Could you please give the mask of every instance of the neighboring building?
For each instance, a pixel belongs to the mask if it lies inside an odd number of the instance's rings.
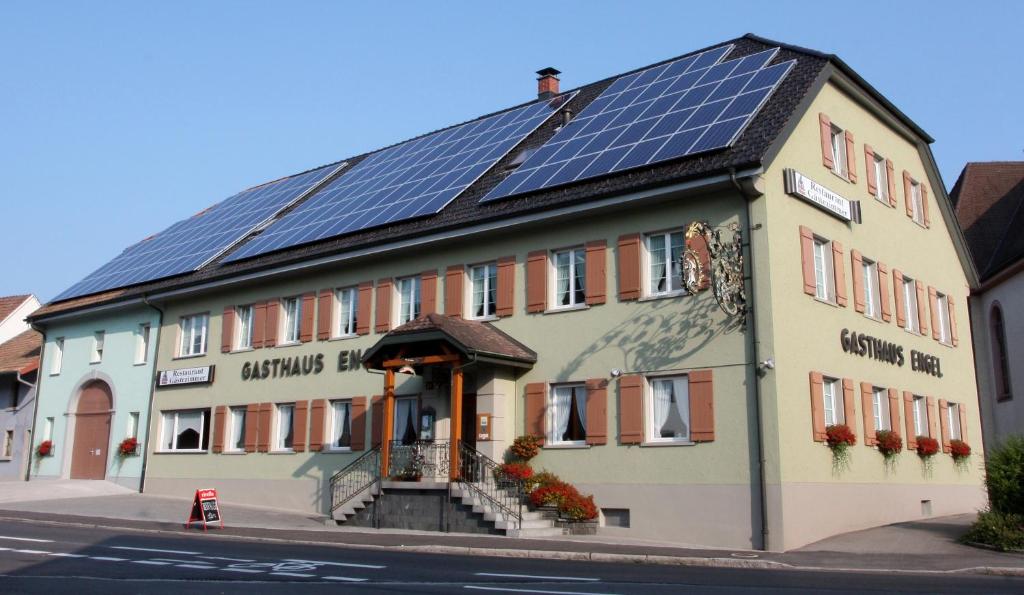
[[[1024,280],[1024,162],[979,162],[967,164],[953,188],[951,196],[980,277],[980,286],[973,293],[970,301],[973,335],[977,344],[975,355],[984,434],[987,449],[997,445],[1011,435],[1024,435],[1024,370],[1021,366],[1024,356]]]
[[[516,514],[505,493],[488,486],[487,458],[500,460],[515,436],[532,432],[546,441],[533,466],[549,469],[596,496],[605,534],[719,546],[790,549],[843,531],[982,508],[985,498],[978,464],[957,467],[948,453],[951,438],[970,440],[982,458],[971,336],[958,330],[976,276],[928,147],[931,139],[837,57],[749,36],[560,94],[554,69],[539,71],[540,100],[245,191],[125,251],[125,259],[174,240],[174,257],[209,236],[210,248],[177,274],[159,258],[148,281],[137,270],[87,277],[39,315],[72,319],[149,302],[163,309],[145,491],[187,497],[195,488],[216,487],[224,500],[324,513],[356,524],[494,531],[508,525],[487,520]],[[873,444],[877,429],[893,429],[912,447],[921,434],[939,439],[944,449],[928,467],[909,451],[889,466]],[[858,435],[849,470],[836,470],[825,442],[826,425],[844,423]],[[209,235],[223,213],[247,212],[258,203],[268,210],[227,240]],[[447,503],[449,478],[483,502],[487,517]]]
[[[34,295],[0,297],[0,481],[21,480],[26,479],[26,469],[30,459],[32,418],[40,344],[40,337],[25,321],[26,317],[41,305]]]

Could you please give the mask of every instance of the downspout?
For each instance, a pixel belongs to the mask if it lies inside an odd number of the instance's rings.
[[[151,378],[151,395],[147,406],[146,427],[147,440],[143,448],[141,467],[141,472],[139,491],[141,493],[145,491],[146,474],[151,434],[153,404],[156,392],[155,373]],[[159,315],[155,338],[151,332],[150,340],[153,344],[153,371],[157,369],[159,351],[159,338],[161,333],[164,314],[163,310],[150,302],[147,295],[143,293],[142,298],[143,303],[158,312]]]
[[[35,394],[33,398],[33,404],[32,425],[30,431],[29,463],[26,467],[24,482],[30,480],[32,464],[32,457],[34,454],[35,431],[37,420],[41,381],[43,377],[42,365],[46,342],[46,331],[41,327],[37,326],[35,322],[29,322],[29,326],[43,337],[40,344],[39,365],[37,372],[37,381],[35,385]],[[18,377],[19,381],[21,381],[19,370]]]
[[[760,361],[759,342],[757,335],[755,298],[757,294],[753,253],[753,230],[750,200],[762,196],[763,192],[756,187],[756,183],[747,189],[739,182],[736,176],[735,168],[730,168],[730,180],[746,201],[747,231],[750,268],[751,298],[749,311],[750,323],[750,330],[753,352],[756,427],[757,467],[761,521],[762,550],[768,550],[769,538],[766,467],[763,419],[761,375],[757,365]]]

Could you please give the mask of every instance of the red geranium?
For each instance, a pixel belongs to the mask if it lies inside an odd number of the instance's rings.
[[[513,463],[507,463],[500,466],[501,473],[509,477],[520,480],[520,481],[525,480],[533,476],[533,469],[528,464],[524,463],[515,462]]]
[[[577,521],[582,521],[594,519],[598,516],[598,511],[592,496],[583,496],[577,492],[575,494],[571,494],[562,500],[558,506],[560,515],[570,520]]]
[[[965,441],[955,439],[950,441],[950,450],[954,459],[963,459],[969,457],[971,454],[971,448]]]
[[[46,440],[37,445],[37,456],[42,457],[50,456],[52,452],[53,448],[53,444],[51,440]]]
[[[572,485],[560,482],[536,488],[530,495],[531,504],[535,507],[550,505],[561,506],[563,502],[570,498],[580,496],[579,492]]]
[[[119,444],[118,454],[123,457],[130,456],[135,454],[138,446],[138,440],[134,437],[127,437]]]
[[[515,438],[512,445],[509,449],[513,457],[520,460],[527,461],[535,457],[539,453],[540,447],[540,438],[532,435],[524,435]]]
[[[856,444],[856,437],[852,430],[845,424],[839,424],[835,425],[831,425],[826,428],[827,439],[827,443],[830,448],[842,445],[851,446]]]
[[[887,430],[878,430],[876,434],[877,445],[879,450],[883,455],[890,456],[897,454],[902,451],[903,445],[901,436],[895,432]]]
[[[922,458],[932,456],[938,452],[939,445],[936,439],[926,436],[916,436],[917,446],[916,450],[918,455]]]

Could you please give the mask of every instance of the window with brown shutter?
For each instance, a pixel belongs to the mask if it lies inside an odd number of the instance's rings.
[[[358,335],[366,335],[370,333],[371,319],[371,313],[373,294],[373,281],[364,281],[359,284],[358,289],[358,310],[357,314],[356,331]]]
[[[888,197],[889,205],[894,208],[897,206],[896,187],[896,183],[894,173],[894,167],[893,163],[890,159],[886,159],[885,162],[886,178],[888,190]]]
[[[257,451],[259,420],[259,404],[249,404],[246,406],[245,423],[245,428],[244,445],[245,451],[250,453]]]
[[[960,439],[966,442],[968,439],[967,431],[966,414],[965,403],[958,403],[957,407],[959,416],[959,421]]]
[[[844,252],[843,245],[837,241],[832,241],[832,251],[833,275],[835,294],[835,302],[838,306],[845,307],[847,304],[847,297],[845,279]]]
[[[514,312],[515,274],[516,256],[506,256],[498,259],[497,266],[496,316],[500,317],[505,317],[512,316]]]
[[[222,336],[221,353],[229,353],[232,349],[234,330],[235,309],[234,306],[228,306],[224,308],[222,319]]]
[[[437,312],[437,269],[432,269],[421,272],[421,315],[431,314]]]
[[[928,300],[930,312],[930,317],[932,328],[932,336],[934,340],[941,340],[941,333],[938,302],[936,289],[932,286],[928,286]]]
[[[641,294],[641,250],[640,245],[641,237],[639,233],[621,235],[618,240],[617,258],[618,292],[620,301],[628,301],[640,299]]]
[[[366,396],[358,396],[351,399],[351,444],[350,448],[354,451],[360,451],[365,449],[366,419]]]
[[[892,269],[893,279],[894,301],[897,323],[900,328],[906,328],[907,324],[906,320],[906,316],[904,292],[904,278],[902,272],[896,269]]]
[[[891,296],[889,289],[889,275],[888,268],[884,263],[878,262],[876,265],[878,280],[879,291],[878,292],[881,309],[881,317],[884,322],[890,322],[892,317],[891,306],[890,300]]]
[[[308,400],[295,401],[294,411],[293,430],[293,443],[292,448],[294,452],[302,452],[306,451],[308,411]]]
[[[385,333],[389,331],[391,327],[393,313],[391,304],[393,295],[393,282],[391,278],[384,278],[377,281],[376,296],[376,332],[381,333]]]
[[[890,430],[898,434],[901,430],[900,425],[900,407],[899,394],[897,390],[891,387],[888,391],[888,403],[890,426]]]
[[[846,169],[847,179],[852,183],[857,183],[857,171],[855,161],[855,157],[856,153],[855,148],[854,136],[852,132],[846,129],[845,134],[846,151],[847,165]]]
[[[928,304],[925,297],[926,296],[924,284],[920,281],[915,281],[915,285],[917,297],[917,307],[918,325],[919,331],[922,335],[926,335],[928,330]]]
[[[946,297],[948,309],[950,336],[951,342],[954,347],[958,345],[958,336],[957,321],[955,313],[955,301],[951,296],[947,295]]]
[[[312,341],[314,333],[315,305],[316,298],[315,293],[311,292],[302,295],[301,300],[302,305],[301,308],[300,333],[299,340],[304,343]]]
[[[814,297],[817,293],[817,285],[814,260],[814,236],[810,228],[801,225],[799,229],[800,234],[803,282],[803,292]]]
[[[542,382],[540,383],[528,383],[525,388],[525,433],[539,438],[540,444],[543,445],[547,436],[545,423],[546,413],[546,406],[547,384]]]
[[[212,452],[216,453],[220,453],[224,450],[225,432],[225,425],[227,406],[217,406],[215,410],[213,428]]]
[[[586,380],[586,443],[590,445],[603,445],[607,443],[607,380],[602,378]]]
[[[266,334],[267,302],[260,302],[253,305],[254,312],[253,316],[252,345],[253,349],[258,349],[264,347]]]
[[[259,403],[258,419],[257,452],[268,452],[270,448],[271,430],[271,415],[273,405],[270,403]]]
[[[949,426],[948,403],[945,399],[939,399],[938,403],[939,423],[942,449],[944,453],[948,453],[951,451],[950,442],[950,434],[951,430]]]
[[[869,194],[876,197],[880,196],[877,184],[877,176],[875,170],[876,166],[875,161],[875,155],[871,146],[865,143],[864,145],[865,159],[865,178]]]
[[[446,271],[445,290],[445,315],[462,318],[463,314],[464,286],[465,268],[462,264],[449,266]]]
[[[824,166],[830,170],[835,170],[835,164],[833,155],[832,136],[832,125],[829,117],[823,113],[819,113],[820,135],[822,154],[822,161]]]
[[[538,250],[529,252],[527,256],[526,273],[526,283],[527,311],[532,313],[544,312],[547,308],[547,250]]]
[[[382,445],[383,437],[383,416],[384,412],[382,395],[376,395],[371,398],[371,448],[378,448]]]
[[[330,288],[320,290],[319,295],[317,321],[317,339],[320,341],[330,339],[333,319],[333,304],[334,290]]]
[[[280,326],[279,322],[280,302],[278,299],[268,300],[266,307],[266,322],[264,334],[264,346],[269,348],[277,345],[279,338]]]
[[[927,436],[934,438],[937,436],[936,425],[937,418],[938,416],[934,397],[928,396],[926,399],[927,423]]]
[[[586,270],[585,277],[585,288],[586,296],[585,300],[587,305],[595,305],[604,304],[606,300],[607,285],[606,274],[607,258],[606,253],[607,243],[606,239],[587,242],[585,246],[586,254],[585,266]]]
[[[877,444],[876,431],[873,412],[874,410],[873,402],[874,388],[872,384],[867,382],[861,382],[862,417],[864,432],[864,443],[868,446],[873,446]]]
[[[827,439],[825,417],[824,413],[823,376],[820,372],[809,372],[812,425],[812,436],[814,441],[822,442]]]
[[[707,442],[715,440],[714,417],[714,409],[713,370],[695,370],[688,373],[689,389],[690,423],[690,439],[694,442]]]
[[[851,251],[853,292],[854,294],[854,303],[855,311],[859,313],[864,313],[866,308],[864,284],[865,283],[864,274],[863,257],[859,251],[855,249]]]
[[[641,444],[643,440],[643,397],[644,377],[639,375],[626,375],[619,378],[619,443],[624,444]]]
[[[916,434],[917,435],[914,419],[914,395],[909,391],[903,391],[904,419],[906,441],[908,450],[913,450],[917,448]]]
[[[843,378],[842,383],[843,407],[844,415],[843,420],[853,434],[856,435],[855,410],[855,392],[854,381],[850,378]]]
[[[324,446],[325,414],[327,407],[327,401],[324,399],[316,399],[312,401],[311,410],[311,416],[309,436],[309,450],[312,452],[320,452]]]
[[[921,200],[921,205],[923,212],[924,227],[929,228],[930,226],[930,214],[928,194],[927,186],[921,182],[920,186]]]
[[[913,218],[914,214],[914,208],[913,204],[914,200],[914,196],[913,187],[914,183],[912,178],[908,171],[904,170],[903,175],[904,194],[905,202],[905,212],[908,217]]]

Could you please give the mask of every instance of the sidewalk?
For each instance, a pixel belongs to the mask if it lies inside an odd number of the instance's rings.
[[[968,528],[973,515],[961,515],[885,526],[837,536],[785,553],[691,547],[604,535],[521,539],[479,535],[337,527],[323,516],[220,503],[226,528],[209,534],[230,538],[291,541],[347,547],[454,554],[750,568],[851,570],[882,572],[976,572],[1024,576],[1024,557],[960,545],[955,539]],[[190,500],[134,493],[103,482],[39,481],[35,482],[0,483],[0,521],[18,519],[153,531],[166,531],[181,535],[191,504]]]

